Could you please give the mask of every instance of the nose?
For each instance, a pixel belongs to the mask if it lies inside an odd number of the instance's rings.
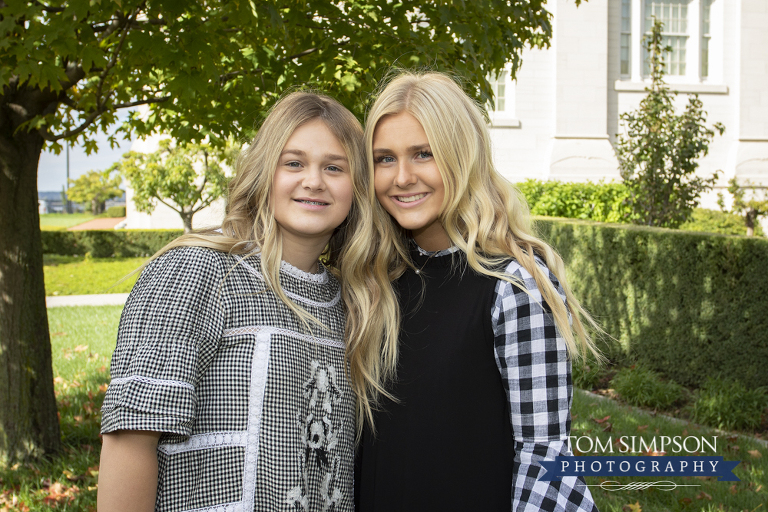
[[[410,168],[407,162],[398,162],[397,174],[395,175],[394,182],[395,185],[400,188],[406,188],[416,183],[417,182],[417,178]]]
[[[324,175],[322,171],[319,167],[313,166],[305,171],[302,181],[302,185],[305,189],[312,190],[324,190],[325,186]]]

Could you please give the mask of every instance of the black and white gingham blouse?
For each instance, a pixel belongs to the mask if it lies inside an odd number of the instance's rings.
[[[327,330],[311,322],[311,332],[272,292],[266,291],[258,255],[242,259],[209,249],[181,248],[170,251],[148,265],[134,288],[123,311],[111,369],[112,378],[103,406],[102,433],[124,430],[145,430],[162,432],[158,449],[159,475],[156,511],[179,511],[353,511],[352,470],[354,454],[354,396],[346,378],[344,355],[344,317],[339,284],[322,265],[320,274],[308,274],[285,263],[281,269],[281,287],[292,300],[322,322]]]
[[[515,446],[514,477],[511,509],[516,512],[561,511],[597,511],[590,492],[583,479],[575,477],[563,477],[561,481],[543,481],[539,479],[545,472],[537,462],[543,460],[553,460],[558,456],[572,455],[568,443],[571,423],[570,412],[572,397],[571,365],[568,359],[565,342],[555,325],[552,315],[546,312],[542,306],[545,302],[532,276],[514,259],[506,266],[506,272],[523,282],[528,293],[501,279],[496,286],[492,315],[497,363],[507,394]],[[558,280],[538,258],[537,263],[548,274],[564,303],[566,299]]]

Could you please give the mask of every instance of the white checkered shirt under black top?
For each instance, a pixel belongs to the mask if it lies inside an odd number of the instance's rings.
[[[515,259],[506,266],[506,272],[523,282],[528,293],[501,279],[496,286],[492,314],[497,364],[504,383],[510,408],[510,417],[514,435],[515,457],[513,473],[512,508],[513,512],[568,511],[598,512],[590,492],[582,478],[563,477],[561,481],[543,481],[538,478],[545,473],[537,461],[553,460],[558,456],[572,455],[568,445],[570,430],[570,409],[572,397],[571,365],[567,357],[566,344],[555,324],[552,316],[543,309],[544,300],[532,276]],[[542,262],[537,259],[539,266],[549,277],[564,302],[566,298],[556,278]]]
[[[159,474],[156,510],[165,511],[346,511],[353,511],[352,470],[354,454],[354,397],[346,378],[343,337],[345,320],[338,281],[321,265],[319,274],[308,274],[284,263],[280,270],[281,286],[288,296],[326,326],[327,330],[312,323],[312,334],[272,292],[266,291],[258,256],[251,256],[238,263],[238,258],[218,251],[188,246],[169,251],[147,266],[128,299],[121,320],[111,370],[112,378],[103,406],[102,433],[120,430],[145,430],[162,432],[158,449]]]

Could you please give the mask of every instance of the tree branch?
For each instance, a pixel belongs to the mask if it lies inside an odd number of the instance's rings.
[[[170,100],[173,96],[165,96],[167,97],[155,98],[150,98],[126,103],[122,103],[113,105],[115,109],[127,108],[140,105],[149,104],[162,103]]]
[[[62,12],[66,9],[63,7],[51,7],[46,5],[39,1],[35,0],[33,3],[38,6],[39,6],[46,12],[53,13],[57,13]]]
[[[50,142],[54,142],[66,138],[82,133],[87,127],[91,125],[94,121],[103,111],[99,109],[95,109],[89,114],[81,125],[76,128],[66,131],[58,135],[53,135],[44,127],[38,129],[38,133],[46,140]]]

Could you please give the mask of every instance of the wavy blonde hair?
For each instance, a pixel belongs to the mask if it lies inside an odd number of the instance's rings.
[[[397,303],[389,291],[390,285],[387,273],[368,272],[378,247],[370,242],[375,238],[374,219],[370,208],[372,187],[366,167],[362,127],[352,113],[331,97],[311,92],[294,92],[281,99],[272,109],[252,142],[239,156],[236,163],[236,174],[229,186],[228,207],[220,232],[212,229],[181,236],[161,249],[154,258],[173,248],[185,246],[205,247],[232,254],[246,255],[260,252],[265,283],[305,324],[309,321],[319,322],[285,294],[280,285],[280,265],[282,257],[282,233],[274,217],[271,193],[275,173],[281,152],[295,130],[306,123],[318,119],[324,123],[343,147],[348,158],[353,187],[353,202],[346,220],[334,231],[322,256],[335,275],[340,276],[342,295],[347,311],[345,338],[363,340],[367,343],[380,342],[383,336],[397,336]]]
[[[445,188],[445,195],[440,220],[452,243],[466,255],[467,262],[476,272],[510,282],[525,290],[524,285],[508,274],[498,270],[512,256],[533,276],[544,300],[550,306],[555,322],[567,345],[569,355],[578,358],[589,352],[600,358],[586,326],[600,329],[574,296],[567,282],[563,260],[549,245],[534,235],[526,202],[515,188],[497,172],[493,164],[490,137],[482,107],[464,93],[455,81],[443,73],[399,71],[381,90],[367,117],[365,135],[369,173],[373,176],[374,163],[372,149],[374,132],[381,118],[407,112],[420,122],[426,134]],[[373,208],[380,220],[381,251],[377,256],[378,273],[386,268],[393,279],[399,276],[409,267],[415,268],[409,254],[408,245],[409,234],[374,200]],[[397,359],[397,342],[387,339],[374,346],[360,347],[361,351],[380,354],[383,376],[394,376]],[[560,283],[565,293],[568,306],[564,304],[545,271],[536,264],[535,255],[541,257]],[[369,388],[376,389],[379,383],[370,383]]]

